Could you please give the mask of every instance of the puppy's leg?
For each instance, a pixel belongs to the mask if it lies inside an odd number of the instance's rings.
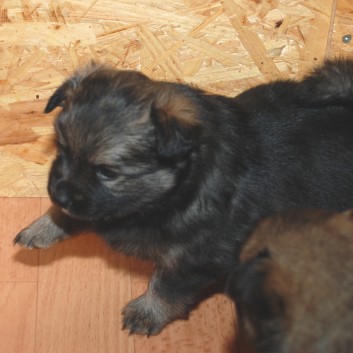
[[[14,244],[19,244],[28,248],[46,248],[51,246],[58,241],[70,236],[72,232],[74,232],[77,227],[74,223],[79,222],[75,221],[61,212],[60,210],[55,207],[51,207],[44,215],[40,217],[27,227],[22,230],[14,239]]]
[[[187,278],[182,274],[176,272],[172,273],[168,272],[162,274],[156,270],[149,284],[148,290],[142,295],[128,304],[123,311],[123,323],[124,329],[128,329],[132,334],[156,335],[169,323],[177,319],[183,319],[187,318],[190,311],[200,300],[200,293],[202,289],[206,287],[205,283],[201,283],[199,277],[188,274]]]

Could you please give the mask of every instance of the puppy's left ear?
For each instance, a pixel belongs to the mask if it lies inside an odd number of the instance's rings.
[[[151,112],[151,119],[155,129],[155,136],[157,152],[162,159],[173,159],[185,157],[197,146],[201,127],[200,114],[200,109],[198,108],[197,99],[191,88],[186,87],[175,84],[166,83],[161,85],[156,97],[152,105]]]

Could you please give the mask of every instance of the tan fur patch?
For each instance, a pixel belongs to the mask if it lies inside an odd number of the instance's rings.
[[[160,85],[155,102],[155,108],[163,112],[163,116],[166,121],[164,121],[166,124],[168,119],[174,119],[184,127],[190,127],[201,124],[198,118],[199,112],[192,100],[187,97],[176,89],[174,89],[168,85],[160,84]]]

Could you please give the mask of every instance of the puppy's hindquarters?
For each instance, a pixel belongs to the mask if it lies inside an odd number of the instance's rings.
[[[334,105],[353,106],[353,61],[342,59],[343,60],[325,61],[324,65],[313,71],[312,74],[308,75],[298,87],[300,90],[299,94],[312,102],[317,102]]]

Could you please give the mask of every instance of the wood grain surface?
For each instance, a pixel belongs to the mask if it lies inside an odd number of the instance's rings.
[[[178,321],[170,325],[157,337],[130,336],[121,326],[121,310],[126,303],[144,292],[151,272],[151,264],[131,259],[117,253],[108,247],[96,235],[88,234],[64,241],[47,250],[28,250],[13,246],[12,239],[21,228],[27,226],[30,221],[44,212],[49,206],[48,199],[32,198],[0,198],[0,282],[0,352],[13,353],[181,353],[236,353],[249,351],[237,349],[235,314],[233,303],[223,295],[218,295],[203,302],[191,315],[189,320]]]

